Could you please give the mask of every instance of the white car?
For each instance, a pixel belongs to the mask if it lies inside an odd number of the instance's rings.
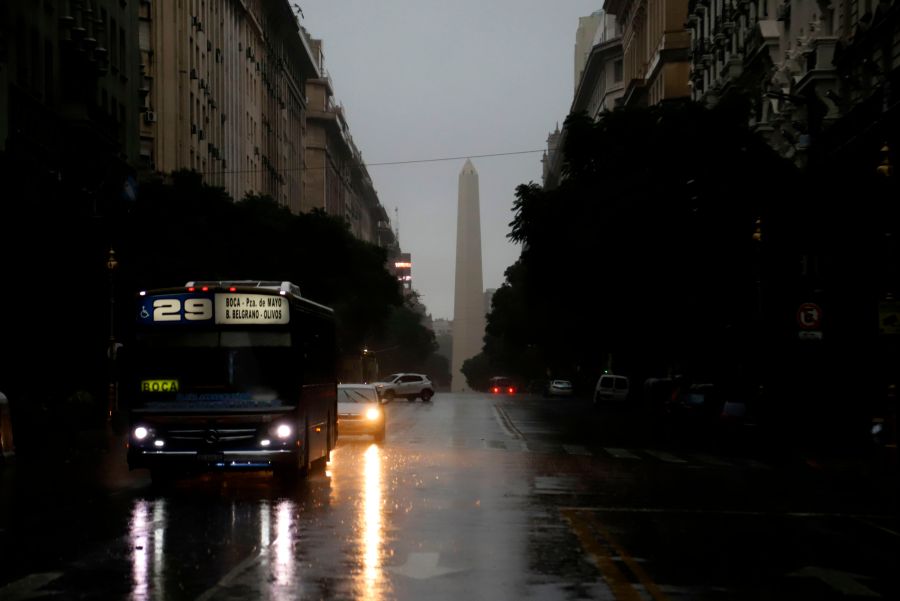
[[[547,396],[571,396],[573,392],[573,388],[571,382],[567,380],[552,380],[549,384],[547,390]]]
[[[385,415],[375,387],[370,384],[339,384],[337,388],[338,406],[338,429],[340,434],[371,434],[375,441],[383,441],[385,437]]]
[[[595,387],[594,400],[595,404],[609,401],[616,402],[625,401],[629,393],[629,379],[624,376],[608,374],[602,374]]]
[[[425,402],[429,402],[434,395],[434,387],[429,377],[423,374],[409,373],[397,373],[389,376],[382,381],[374,383],[380,397],[387,403],[396,398],[405,398],[409,401],[413,401],[417,398],[421,398]]]

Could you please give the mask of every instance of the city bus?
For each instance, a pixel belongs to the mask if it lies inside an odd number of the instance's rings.
[[[297,286],[289,282],[251,281],[197,281],[181,287],[140,291],[137,298],[134,348],[126,350],[126,381],[122,392],[129,414],[128,468],[149,468],[153,479],[166,480],[176,473],[215,470],[270,470],[282,478],[304,475],[312,468],[324,466],[337,439],[337,395],[335,325],[333,310],[302,297]]]

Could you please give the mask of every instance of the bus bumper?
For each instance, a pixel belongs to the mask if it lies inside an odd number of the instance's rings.
[[[302,448],[254,450],[176,451],[137,448],[131,447],[128,452],[128,461],[129,469],[166,469],[192,471],[221,470],[267,470],[282,467],[297,466]]]

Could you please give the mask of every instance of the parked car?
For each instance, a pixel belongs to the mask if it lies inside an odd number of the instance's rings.
[[[389,376],[383,381],[375,382],[374,385],[381,399],[388,402],[398,398],[405,398],[411,402],[420,397],[425,402],[430,402],[434,394],[434,386],[428,375],[412,373],[397,373]]]
[[[571,382],[567,380],[551,380],[546,391],[546,396],[554,397],[571,396],[573,392],[573,387]]]
[[[339,384],[337,388],[338,406],[338,430],[340,434],[371,434],[376,441],[383,441],[385,437],[386,425],[385,413],[374,385],[368,384]]]
[[[514,394],[518,392],[518,388],[511,378],[498,376],[489,379],[489,391],[493,394]]]
[[[668,413],[671,423],[686,435],[701,436],[709,435],[715,432],[719,425],[722,415],[724,404],[721,392],[712,383],[701,383],[691,385],[685,389],[677,392],[674,400],[670,405]],[[742,408],[736,406],[729,406],[729,412],[739,412]]]
[[[629,380],[626,376],[607,374],[603,374],[598,380],[595,388],[594,397],[594,403],[609,402],[621,402],[627,399],[629,392]]]
[[[649,409],[650,413],[656,420],[660,420],[668,414],[669,409],[677,390],[675,379],[666,377],[668,378],[649,378],[644,381],[642,397],[645,406]]]

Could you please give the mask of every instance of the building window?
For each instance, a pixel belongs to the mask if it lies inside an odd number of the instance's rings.
[[[623,59],[617,59],[614,63],[614,82],[618,83],[623,80]]]
[[[30,74],[31,76],[30,87],[35,96],[40,97],[44,94],[42,88],[44,77],[41,71],[42,64],[40,52],[40,36],[36,28],[33,28],[31,32],[31,40],[30,57],[31,61]]]
[[[116,43],[118,26],[115,18],[110,19],[109,40],[109,44],[110,62],[111,66],[114,71],[118,69],[119,60],[118,51],[118,47]]]
[[[120,69],[125,73],[128,63],[126,56],[126,48],[125,33],[124,29],[120,27],[119,30],[119,53]]]
[[[54,75],[53,45],[49,39],[44,41],[44,94],[45,102],[51,103],[53,97]]]

